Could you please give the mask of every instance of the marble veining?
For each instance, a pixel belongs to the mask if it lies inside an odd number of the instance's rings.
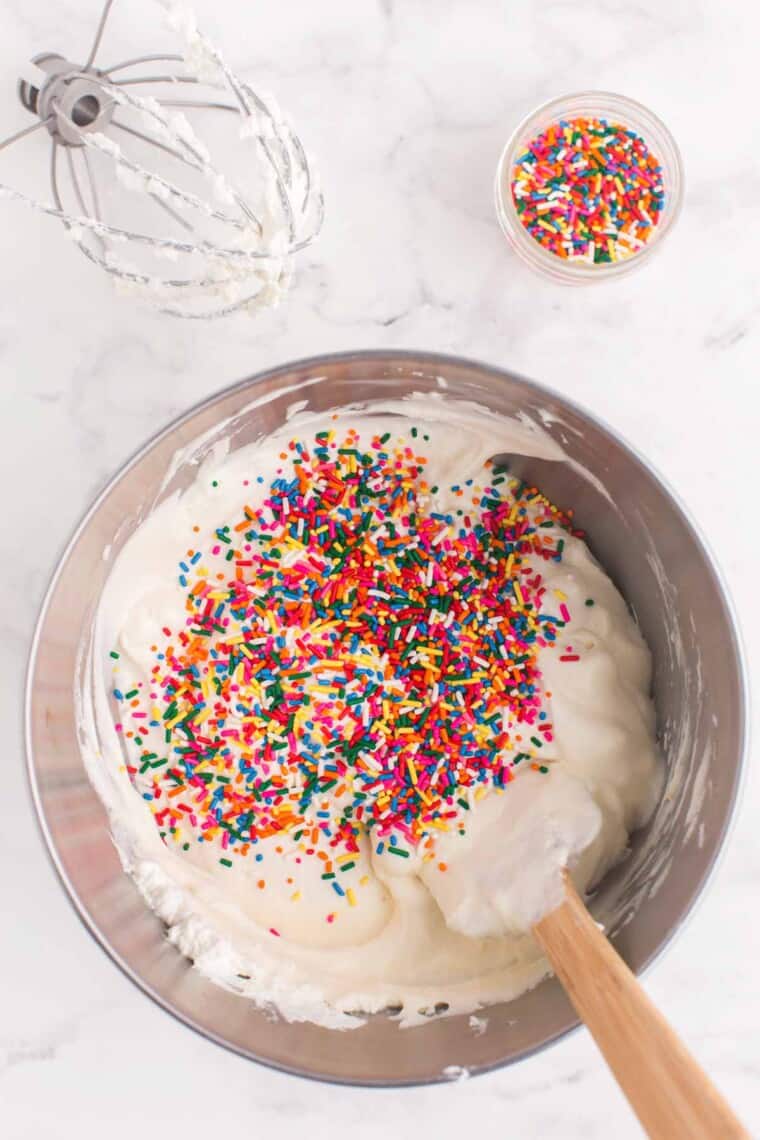
[[[4,921],[0,952],[0,1101],[7,1140],[161,1137],[181,1121],[184,1140],[244,1126],[259,1135],[374,1140],[419,1136],[420,1122],[436,1137],[632,1138],[641,1134],[585,1031],[512,1069],[436,1088],[373,1092],[316,1085],[254,1066],[204,1041],[166,1016],[122,977],[80,926],[43,854],[26,791],[20,730],[23,668],[36,612],[55,559],[80,515],[117,466],[167,419],[236,378],[300,355],[362,347],[417,347],[475,356],[547,382],[599,413],[651,458],[685,499],[721,558],[743,625],[754,685],[758,680],[756,484],[760,315],[757,134],[752,116],[760,13],[749,1],[564,0],[546,5],[523,0],[333,0],[328,4],[194,0],[202,24],[240,73],[273,92],[293,115],[322,172],[328,211],[323,237],[301,260],[292,296],[273,313],[209,324],[174,322],[114,295],[53,222],[0,202],[0,405],[3,423],[0,636],[0,705],[6,732],[0,860]],[[637,97],[663,116],[682,147],[687,173],[683,217],[658,258],[620,283],[571,290],[533,276],[506,248],[492,208],[492,177],[500,151],[516,120],[541,99],[591,86]],[[754,903],[760,871],[755,819],[760,809],[760,784],[751,777],[727,852],[703,903],[645,983],[751,1128],[760,1129],[760,974],[760,919]],[[26,124],[13,90],[27,60],[40,51],[84,52],[99,11],[97,0],[0,0],[0,134]],[[156,12],[152,0],[118,0],[105,54],[144,50]],[[47,153],[38,137],[0,155],[2,181],[42,190]]]

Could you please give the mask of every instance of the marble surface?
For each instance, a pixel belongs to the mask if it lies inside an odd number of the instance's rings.
[[[287,1137],[412,1137],[423,1126],[442,1140],[469,1131],[493,1137],[636,1137],[640,1132],[585,1031],[517,1067],[459,1085],[399,1092],[333,1089],[270,1072],[223,1052],[170,1019],[121,976],[79,925],[43,853],[26,792],[20,727],[24,662],[38,605],[58,552],[82,511],[118,465],[153,431],[193,402],[256,369],[310,353],[361,347],[417,347],[470,354],[544,380],[597,411],[651,457],[682,495],[718,551],[742,619],[754,685],[758,684],[757,503],[760,177],[751,139],[760,12],[749,0],[725,6],[716,0],[568,0],[538,4],[523,0],[333,0],[330,4],[197,0],[200,19],[239,70],[291,109],[322,170],[329,212],[322,240],[301,261],[297,286],[288,302],[272,314],[207,325],[171,322],[114,295],[53,224],[3,202],[0,226],[0,403],[3,426],[0,635],[0,699],[6,730],[0,861],[4,913],[0,952],[0,1097],[3,1137],[15,1139],[163,1136],[180,1125],[184,1140],[236,1132]],[[688,180],[684,214],[659,259],[621,283],[574,291],[537,278],[507,251],[494,217],[490,188],[498,153],[519,115],[553,94],[590,87],[620,90],[652,106],[670,125],[683,149]],[[750,774],[736,827],[709,894],[665,958],[648,974],[646,986],[750,1125],[760,1131],[760,918],[758,914],[760,784]],[[82,52],[98,12],[96,0],[0,0],[0,133],[25,125],[13,88],[23,63],[41,49]],[[150,0],[117,0],[111,43],[150,46]],[[41,179],[46,154],[40,137],[0,157],[0,178]]]

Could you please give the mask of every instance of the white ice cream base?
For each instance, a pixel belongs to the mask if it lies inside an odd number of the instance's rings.
[[[581,540],[566,536],[562,562],[537,562],[549,595],[559,590],[572,617],[555,646],[538,650],[555,738],[540,754],[553,762],[547,776],[523,766],[502,794],[491,791],[468,811],[466,835],[443,834],[433,863],[376,854],[372,843],[364,841],[354,869],[341,877],[345,887],[355,886],[360,905],[340,908],[336,922],[325,923],[324,888],[316,858],[294,865],[295,842],[278,858],[270,849],[283,838],[262,841],[265,863],[235,857],[232,869],[220,867],[211,843],[185,853],[163,843],[148,806],[130,784],[114,722],[110,650],[117,647],[128,676],[146,676],[152,660],[148,650],[163,625],[183,624],[184,593],[175,570],[198,524],[203,532],[241,517],[243,504],[262,500],[285,439],[353,426],[364,438],[387,431],[410,440],[411,425],[418,427],[417,447],[430,458],[425,478],[441,487],[430,508],[444,512],[460,504],[448,489],[471,478],[485,484],[483,463],[497,453],[514,452],[562,460],[563,452],[543,429],[528,421],[500,418],[480,406],[429,395],[368,404],[360,411],[341,411],[337,424],[328,413],[301,411],[273,435],[230,453],[225,445],[214,447],[189,488],[166,498],[137,528],[116,559],[102,595],[92,633],[80,703],[81,741],[88,773],[108,809],[119,856],[150,907],[167,923],[169,940],[213,982],[275,1008],[284,1017],[343,1029],[361,1024],[365,1014],[392,1008],[403,1025],[416,1024],[435,1010],[463,1014],[518,996],[547,976],[548,966],[528,931],[532,924],[561,901],[561,869],[569,864],[579,889],[591,887],[626,853],[630,833],[648,821],[663,783],[650,696],[650,654],[624,600]],[[580,661],[559,662],[562,646],[571,643]],[[267,890],[255,885],[265,872]],[[296,886],[302,901],[291,901]]]

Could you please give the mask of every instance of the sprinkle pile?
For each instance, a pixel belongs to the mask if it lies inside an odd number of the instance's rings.
[[[630,128],[602,119],[580,117],[553,123],[533,139],[517,159],[512,174],[512,195],[521,223],[535,240],[556,256],[567,259],[579,259],[593,264],[614,262],[633,256],[649,242],[659,221],[665,200],[662,169],[642,138]]]
[[[325,843],[350,856],[367,831],[378,849],[408,858],[408,846],[423,843],[430,858],[436,831],[460,827],[480,788],[506,786],[520,762],[548,773],[539,751],[552,737],[537,665],[538,648],[553,643],[570,616],[565,604],[548,598],[537,564],[560,559],[572,521],[532,488],[493,468],[485,470],[484,484],[447,487],[445,501],[461,504],[449,511],[436,510],[440,488],[428,484],[417,428],[408,439],[374,436],[365,445],[353,429],[337,438],[334,430],[289,442],[281,454],[282,465],[257,508],[246,506],[237,520],[221,524],[182,560],[177,573],[188,611],[184,628],[163,628],[161,644],[154,645],[151,681],[115,689],[130,778],[149,804],[165,843],[214,843],[224,867],[271,835],[286,837],[309,855]],[[571,647],[561,647],[566,661],[578,660]]]

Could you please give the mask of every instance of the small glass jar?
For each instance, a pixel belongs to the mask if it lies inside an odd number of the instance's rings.
[[[502,228],[512,246],[525,262],[556,281],[569,284],[585,284],[621,276],[644,264],[661,245],[680,213],[683,195],[683,168],[680,153],[673,137],[661,120],[641,104],[624,96],[603,92],[582,92],[556,98],[540,106],[520,123],[505,146],[497,168],[495,184],[496,211]],[[517,212],[511,189],[512,176],[516,160],[534,138],[554,122],[579,117],[599,118],[629,128],[639,134],[662,168],[664,203],[658,222],[645,245],[631,256],[619,261],[592,263],[580,258],[562,258],[543,247],[524,227]]]

